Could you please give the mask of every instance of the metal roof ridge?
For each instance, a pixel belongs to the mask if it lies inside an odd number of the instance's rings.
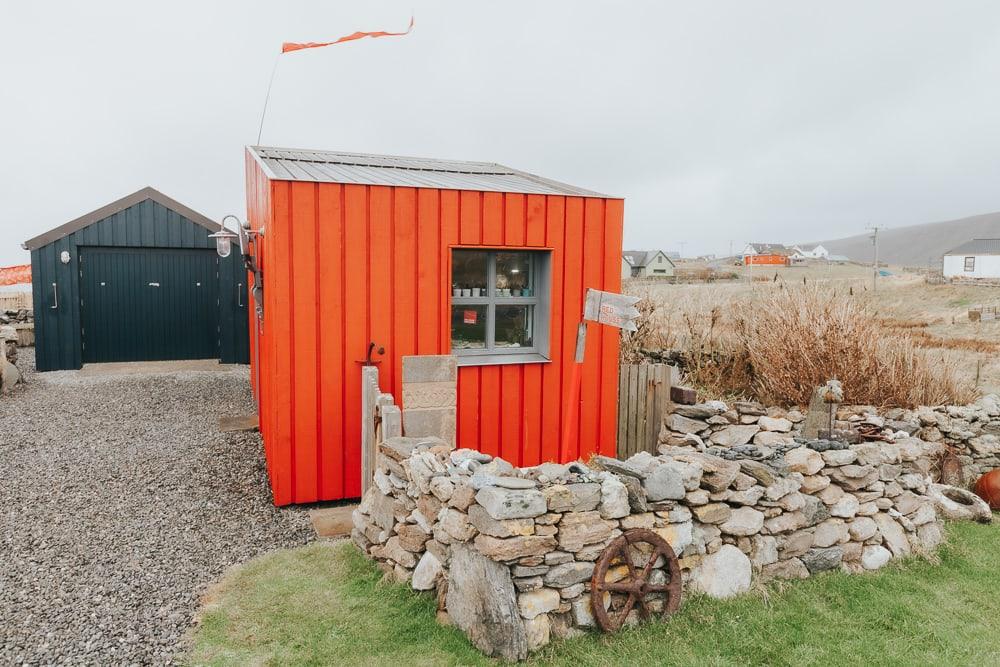
[[[29,239],[21,244],[23,249],[34,250],[71,234],[130,207],[147,200],[152,200],[199,225],[216,232],[221,225],[206,216],[184,205],[150,186],[146,186],[138,190]]]

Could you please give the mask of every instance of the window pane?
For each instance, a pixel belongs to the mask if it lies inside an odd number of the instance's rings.
[[[454,290],[462,290],[457,293],[453,292],[453,296],[485,296],[485,289],[487,285],[487,267],[488,253],[483,251],[455,250],[453,254],[452,286]]]
[[[533,347],[533,324],[534,306],[496,306],[495,336],[495,348],[506,348]]]
[[[496,296],[502,297],[521,296],[532,296],[533,280],[531,273],[531,254],[524,252],[497,252],[496,257]]]
[[[487,305],[472,305],[470,306],[452,306],[451,335],[452,350],[473,349],[484,349],[486,344],[486,329]]]

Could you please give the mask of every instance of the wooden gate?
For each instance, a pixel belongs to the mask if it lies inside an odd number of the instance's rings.
[[[657,441],[666,405],[670,395],[670,367],[666,364],[623,364],[620,366],[619,389],[617,454],[618,458],[625,459],[641,451],[657,454]]]

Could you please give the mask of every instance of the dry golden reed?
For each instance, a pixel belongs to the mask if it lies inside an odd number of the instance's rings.
[[[666,336],[682,343],[688,378],[708,394],[752,398],[768,404],[801,405],[808,403],[814,387],[833,377],[843,382],[847,402],[883,406],[911,406],[969,402],[975,398],[974,386],[960,380],[954,365],[942,355],[931,353],[912,338],[915,328],[887,327],[871,310],[866,299],[814,286],[779,286],[757,291],[747,298],[701,312],[685,312],[683,319],[687,330],[678,336]]]

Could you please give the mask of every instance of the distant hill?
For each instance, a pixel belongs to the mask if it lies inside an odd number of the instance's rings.
[[[942,255],[949,250],[973,238],[1000,238],[1000,211],[948,221],[921,224],[880,230],[879,238],[879,260],[891,264],[919,267],[926,267],[929,262],[939,267]],[[844,255],[855,261],[870,262],[872,258],[872,245],[869,232],[861,235],[819,242],[833,254]]]

